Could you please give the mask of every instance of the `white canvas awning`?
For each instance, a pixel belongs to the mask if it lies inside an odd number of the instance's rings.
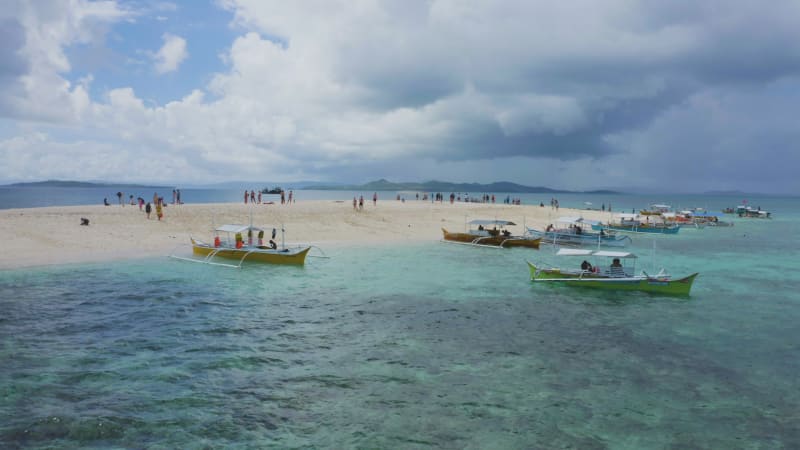
[[[219,226],[214,230],[218,232],[237,233],[241,233],[245,232],[250,229],[256,231],[260,231],[263,229],[256,227],[252,227],[247,225],[231,224],[227,224]]]
[[[492,219],[493,220],[480,219],[476,219],[469,222],[470,225],[484,225],[482,226],[493,225],[502,226],[517,225],[511,221]]]
[[[580,249],[562,248],[557,251],[557,256],[588,256],[592,255],[592,251],[587,249]]]
[[[599,257],[622,258],[638,258],[635,254],[629,252],[611,251],[602,250],[596,251],[584,249],[560,248],[556,254],[558,256],[595,256]]]
[[[636,255],[632,254],[633,253],[628,252],[608,251],[603,250],[599,251],[592,252],[593,256],[605,257],[620,258],[636,258]]]

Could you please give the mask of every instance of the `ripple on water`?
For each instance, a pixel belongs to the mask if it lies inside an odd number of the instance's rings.
[[[796,408],[800,401],[796,385],[800,348],[793,340],[800,312],[796,278],[770,270],[748,270],[747,255],[730,249],[733,239],[707,243],[694,236],[682,245],[680,258],[659,245],[669,267],[702,268],[693,297],[686,299],[543,288],[531,285],[524,261],[530,252],[500,252],[441,245],[342,249],[332,258],[304,268],[251,268],[235,271],[157,260],[0,274],[0,418],[0,447],[95,447],[460,448],[685,448],[800,447]],[[794,243],[783,243],[765,253],[773,256]],[[710,261],[706,254],[717,251],[727,256]]]

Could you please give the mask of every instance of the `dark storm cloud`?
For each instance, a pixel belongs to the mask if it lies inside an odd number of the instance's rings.
[[[25,42],[25,30],[17,20],[9,18],[0,18],[0,117],[11,115],[16,108],[17,99],[22,89],[19,78],[29,70],[29,65],[20,52]]]
[[[742,84],[761,86],[779,79],[800,74],[800,10],[795,2],[776,2],[767,7],[760,3],[748,1],[712,1],[708,2],[667,2],[632,8],[630,13],[616,20],[610,30],[575,29],[573,42],[561,42],[555,37],[545,51],[520,30],[508,30],[519,42],[508,42],[503,29],[495,29],[482,40],[466,38],[466,45],[451,50],[468,54],[469,58],[438,52],[435,40],[415,54],[391,36],[384,48],[373,42],[366,46],[347,49],[343,54],[352,81],[361,84],[374,94],[364,106],[390,108],[419,106],[447,100],[465,86],[473,86],[480,95],[492,99],[538,95],[552,95],[573,99],[587,119],[565,130],[537,127],[508,135],[489,116],[476,118],[469,110],[462,115],[451,111],[442,120],[459,122],[455,133],[442,141],[436,157],[442,159],[484,158],[518,156],[554,157],[568,160],[585,156],[602,157],[619,151],[605,143],[609,134],[642,129],[662,114],[685,103],[690,96],[713,87],[728,86],[735,91]],[[437,37],[437,30],[429,31],[429,37]],[[575,11],[581,14],[595,14],[591,11]],[[539,111],[535,116],[547,115],[547,111]],[[531,28],[538,25],[532,16]],[[522,14],[534,13],[524,8]]]

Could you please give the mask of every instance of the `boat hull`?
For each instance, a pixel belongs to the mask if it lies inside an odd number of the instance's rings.
[[[676,226],[668,227],[657,227],[642,225],[621,225],[609,224],[607,225],[592,225],[592,229],[596,231],[604,230],[608,230],[624,232],[637,233],[662,234],[676,234],[680,231],[680,227]]]
[[[240,249],[232,248],[218,248],[192,239],[193,254],[199,256],[237,260],[241,262],[255,262],[273,264],[303,265],[311,247],[305,247],[282,250],[254,247],[244,247]]]
[[[516,236],[506,236],[502,235],[492,236],[481,236],[468,233],[452,233],[443,228],[443,237],[445,241],[481,246],[487,246],[507,248],[516,247],[532,248],[536,249],[540,248],[541,238],[531,238]]]
[[[660,294],[682,296],[688,296],[697,273],[678,279],[659,277],[636,276],[616,277],[610,277],[587,272],[579,274],[564,272],[556,268],[548,269],[540,268],[528,261],[532,281],[540,283],[605,290],[622,291],[639,291]]]

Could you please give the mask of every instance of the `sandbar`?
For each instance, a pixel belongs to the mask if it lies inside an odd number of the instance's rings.
[[[169,205],[164,209],[165,219],[158,222],[153,211],[150,220],[138,206],[101,205],[48,207],[0,210],[0,232],[7,238],[0,253],[0,268],[5,270],[47,265],[98,262],[164,256],[175,253],[187,256],[191,253],[188,237],[193,236],[209,242],[213,238],[213,226],[232,223],[247,224],[264,227],[284,227],[287,245],[301,243],[316,245],[324,249],[345,246],[373,246],[402,243],[438,242],[442,237],[442,227],[452,231],[463,231],[467,220],[478,219],[498,219],[514,221],[517,225],[508,228],[515,234],[523,234],[525,225],[542,229],[562,216],[581,216],[588,219],[607,220],[611,217],[608,212],[562,208],[556,210],[548,206],[456,202],[452,204],[447,202],[379,200],[375,206],[370,200],[361,211],[353,210],[352,201],[304,200],[289,204],[253,204],[220,203]],[[80,226],[80,218],[89,218],[89,226]]]

